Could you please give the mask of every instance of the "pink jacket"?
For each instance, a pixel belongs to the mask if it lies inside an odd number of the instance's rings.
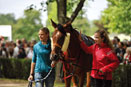
[[[91,46],[88,47],[84,42],[81,42],[81,46],[84,51],[89,54],[93,54],[93,59],[91,75],[93,78],[100,79],[112,80],[112,72],[118,67],[120,62],[119,61],[116,55],[111,49],[112,48],[109,48],[106,44],[102,43],[101,46],[97,44],[95,44]],[[98,72],[99,71],[96,71],[101,69],[104,73]],[[95,69],[97,70],[93,70],[94,69]]]

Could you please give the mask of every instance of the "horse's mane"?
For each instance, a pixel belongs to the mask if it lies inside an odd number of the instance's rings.
[[[66,33],[62,25],[60,24],[58,24],[57,27],[60,32],[65,35],[66,35]]]
[[[64,27],[60,24],[57,25],[58,30],[63,34],[66,35],[66,32],[74,33],[73,35],[75,35],[76,38],[78,38],[78,36],[80,33],[77,28],[73,28],[71,24],[66,27],[68,29],[64,29]],[[81,36],[84,42],[86,43],[86,45],[90,46],[90,45],[94,44],[94,40],[88,36],[86,36],[87,35],[81,34]],[[78,42],[80,44],[79,42]],[[74,32],[75,32],[75,33]],[[78,41],[78,40],[77,40]]]

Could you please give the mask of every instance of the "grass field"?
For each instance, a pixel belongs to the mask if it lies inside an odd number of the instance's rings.
[[[20,80],[12,79],[6,79],[0,78],[0,87],[27,87],[28,85],[28,81],[24,80]],[[65,87],[64,84],[65,83],[55,83],[55,86],[53,87]],[[33,87],[35,87],[34,84],[35,84],[34,82]]]

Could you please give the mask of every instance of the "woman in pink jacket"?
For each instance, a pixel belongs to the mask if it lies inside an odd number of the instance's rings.
[[[81,46],[84,51],[89,54],[93,54],[93,61],[92,65],[91,78],[91,86],[94,87],[111,87],[112,83],[112,73],[118,66],[120,62],[119,61],[116,55],[113,50],[113,45],[112,47],[111,41],[110,41],[106,31],[104,30],[99,30],[95,32],[94,36],[95,44],[89,47],[83,42],[81,38],[81,34],[79,35],[79,39],[81,43]]]

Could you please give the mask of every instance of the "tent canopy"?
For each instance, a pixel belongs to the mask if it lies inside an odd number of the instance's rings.
[[[11,25],[0,25],[0,36],[5,37],[7,37],[9,41],[12,41],[12,29]]]

